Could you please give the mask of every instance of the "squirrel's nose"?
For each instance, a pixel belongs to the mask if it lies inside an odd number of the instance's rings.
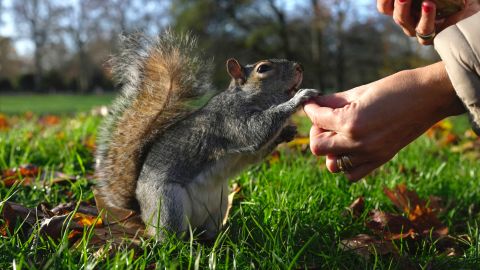
[[[304,70],[303,65],[299,63],[295,63],[294,66],[294,68],[297,70],[295,71],[303,72]]]

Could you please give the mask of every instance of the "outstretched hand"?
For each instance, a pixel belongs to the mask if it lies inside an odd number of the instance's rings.
[[[377,8],[381,13],[392,16],[394,21],[402,28],[406,35],[414,37],[417,36],[418,42],[423,45],[431,45],[435,34],[440,32],[447,27],[456,23],[480,11],[480,3],[476,0],[465,0],[465,7],[460,11],[446,18],[440,19],[436,18],[436,6],[434,1],[426,0],[422,2],[422,10],[420,11],[420,18],[416,18],[412,13],[411,7],[413,0],[377,0]],[[428,38],[421,38],[421,36],[425,36]],[[431,35],[431,39],[427,37]]]
[[[338,167],[336,160],[342,156],[348,156],[353,166],[344,174],[352,181],[358,180],[389,160],[401,149],[423,133],[432,125],[445,117],[463,112],[463,108],[455,93],[446,73],[444,63],[441,62],[422,68],[400,72],[375,82],[340,93],[319,97],[305,105],[304,110],[313,123],[310,133],[310,147],[313,154],[326,156],[326,164],[329,171],[338,172],[342,169]]]

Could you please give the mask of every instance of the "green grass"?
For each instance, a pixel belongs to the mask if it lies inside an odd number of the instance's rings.
[[[53,95],[0,95],[0,113],[17,114],[29,111],[35,113],[69,113],[89,110],[96,106],[104,105],[110,103],[113,97],[113,94],[91,95],[80,96],[76,95],[70,95],[57,94]]]
[[[478,227],[480,206],[480,167],[477,160],[468,158],[446,147],[439,147],[436,141],[423,137],[402,151],[391,161],[364,180],[351,184],[340,174],[332,174],[325,170],[323,158],[316,158],[308,152],[282,148],[279,162],[264,162],[246,171],[231,181],[241,184],[244,199],[235,202],[227,226],[212,245],[208,245],[171,238],[162,245],[147,239],[141,245],[139,251],[123,248],[110,257],[97,257],[93,254],[98,250],[88,246],[86,240],[76,247],[69,247],[65,239],[59,242],[48,240],[22,239],[19,234],[6,238],[0,238],[0,269],[29,269],[185,269],[189,268],[234,269],[404,269],[406,264],[421,269],[478,269],[480,265],[480,236]],[[79,180],[65,185],[53,185],[42,188],[24,187],[7,188],[0,184],[0,200],[16,202],[33,208],[43,201],[53,206],[63,202],[92,200],[91,184],[85,176],[93,171],[92,151],[85,145],[85,139],[95,135],[101,118],[84,113],[80,113],[73,116],[64,116],[58,125],[46,127],[39,125],[36,117],[29,120],[16,116],[8,118],[11,126],[8,131],[0,131],[0,169],[5,169],[28,163],[33,163],[47,170],[58,171],[80,176]],[[401,257],[373,256],[367,261],[351,252],[341,250],[338,245],[341,240],[362,233],[371,233],[364,225],[366,214],[357,219],[345,214],[345,208],[357,197],[363,195],[366,201],[366,211],[376,208],[393,212],[393,206],[383,194],[383,186],[393,187],[403,181],[425,198],[431,195],[442,196],[448,209],[439,217],[449,228],[452,235],[466,235],[470,242],[464,247],[464,255],[456,257],[445,257],[429,242],[414,252],[409,252],[407,243],[400,243]],[[466,123],[464,119],[459,119],[456,132],[463,133]],[[308,129],[308,121],[301,120],[303,132]]]

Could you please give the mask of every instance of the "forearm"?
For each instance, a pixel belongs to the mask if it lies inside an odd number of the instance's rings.
[[[425,97],[430,100],[432,105],[431,109],[432,114],[438,116],[439,120],[449,116],[457,115],[465,112],[465,110],[461,103],[449,78],[443,62],[437,62],[437,63],[427,66],[411,70],[412,75],[418,82],[421,91],[424,91]]]

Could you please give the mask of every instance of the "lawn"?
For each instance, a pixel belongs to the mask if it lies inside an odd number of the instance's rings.
[[[114,94],[88,95],[83,96],[60,94],[53,95],[0,95],[0,112],[10,114],[15,113],[19,113],[28,111],[36,113],[69,113],[83,111],[83,112],[88,111],[94,107],[107,104],[112,100]]]
[[[89,245],[90,227],[86,227],[82,238],[74,244],[70,244],[68,230],[61,238],[36,237],[38,229],[26,233],[19,229],[23,225],[18,223],[13,235],[5,231],[5,220],[0,218],[0,269],[205,269],[460,269],[479,269],[480,265],[480,167],[479,162],[480,142],[467,130],[466,118],[455,118],[447,121],[403,150],[392,160],[365,179],[351,184],[340,174],[331,174],[325,169],[324,159],[312,156],[306,147],[305,140],[296,140],[297,144],[282,145],[277,153],[230,181],[242,187],[234,201],[226,228],[213,243],[202,243],[195,241],[183,241],[172,237],[162,244],[146,238],[135,247],[119,247],[108,255],[99,255],[99,248]],[[3,172],[27,164],[36,165],[41,171],[50,172],[41,185],[7,185],[3,180],[0,184],[0,209],[4,207],[6,201],[18,203],[28,207],[36,207],[41,203],[52,207],[61,203],[82,201],[93,205],[92,180],[94,139],[102,116],[90,113],[90,108],[108,102],[109,98],[85,97],[70,97],[60,96],[49,99],[34,97],[1,97],[0,134],[0,168]],[[457,240],[455,253],[446,251],[428,238],[420,240],[404,239],[392,241],[398,253],[382,255],[382,250],[372,250],[365,258],[341,246],[341,241],[362,234],[373,235],[371,228],[364,225],[369,218],[368,211],[375,209],[398,213],[383,191],[384,186],[392,188],[401,183],[417,192],[421,198],[438,197],[443,209],[437,217],[449,228],[449,235]],[[356,218],[347,210],[349,205],[361,195],[365,200],[365,210]],[[55,171],[76,176],[75,180],[53,183]],[[294,119],[301,124],[299,137],[306,137],[309,122],[300,115]],[[53,113],[70,113],[59,117],[49,115]],[[35,112],[25,114],[24,109]],[[61,108],[55,106],[62,100]]]

